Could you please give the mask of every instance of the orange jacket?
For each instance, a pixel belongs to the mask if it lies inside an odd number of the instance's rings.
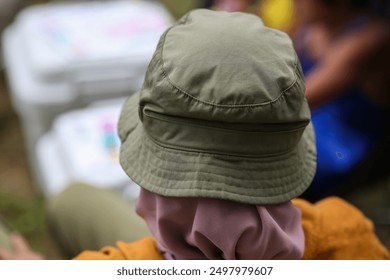
[[[365,217],[360,211],[348,203],[339,198],[332,197],[323,200],[315,204],[299,199],[293,200],[294,205],[301,209],[302,215],[302,224],[305,235],[305,249],[303,259],[341,259],[345,260],[358,259],[374,260],[375,259],[390,259],[389,251],[383,246],[374,233],[372,222]],[[156,242],[152,237],[147,237],[138,241],[130,243],[118,242],[117,248],[111,247],[106,247],[98,251],[84,251],[74,259],[79,260],[161,260],[163,259],[157,248]]]

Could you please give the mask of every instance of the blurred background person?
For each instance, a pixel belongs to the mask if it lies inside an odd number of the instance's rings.
[[[316,176],[311,187],[305,195],[308,199],[315,200],[339,192],[343,186],[347,186],[351,179],[358,169],[371,155],[374,149],[384,138],[389,126],[388,112],[390,88],[389,69],[389,42],[390,38],[388,21],[374,11],[379,1],[357,0],[294,0],[296,23],[298,28],[294,38],[296,47],[306,78],[306,93],[312,112],[312,118],[316,133],[318,154]],[[374,168],[378,169],[381,162],[376,160]],[[366,178],[360,176],[359,183],[363,183]],[[382,156],[386,151],[381,151]]]
[[[203,2],[203,7],[212,9],[216,10],[220,10],[230,12],[247,12],[255,14],[258,12],[258,6],[260,1],[258,0],[207,0]]]
[[[293,0],[260,0],[258,12],[265,25],[269,27],[281,30],[291,35],[294,29],[295,24],[294,9]]]
[[[210,6],[214,8],[214,9],[227,11],[230,12],[243,11],[247,11],[249,8],[250,2],[252,1],[248,0],[214,0],[216,1],[212,1],[212,3]]]

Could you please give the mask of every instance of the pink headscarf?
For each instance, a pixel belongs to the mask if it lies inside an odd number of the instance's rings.
[[[192,198],[166,197],[152,193],[142,188],[137,204],[136,211],[147,223],[150,230],[157,240],[160,251],[165,259],[299,259],[303,256],[304,246],[304,236],[301,224],[301,213],[291,202],[276,205],[260,206],[239,203],[231,201],[208,198]]]

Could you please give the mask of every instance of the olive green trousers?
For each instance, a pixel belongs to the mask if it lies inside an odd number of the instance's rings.
[[[84,250],[98,250],[107,245],[115,246],[117,241],[131,242],[137,240],[150,234],[145,222],[135,213],[134,202],[124,198],[114,191],[98,188],[78,183],[74,183],[68,187],[62,192],[56,196],[48,199],[47,204],[47,221],[52,234],[55,239],[62,248],[66,257],[71,258],[75,256]],[[0,221],[0,247],[10,248],[9,235],[9,231],[4,224]]]
[[[9,238],[9,234],[10,234],[9,230],[4,223],[0,220],[0,247],[3,248],[10,248],[11,246]]]
[[[137,240],[150,234],[145,222],[135,213],[134,203],[113,191],[98,188],[82,184],[75,183],[66,188],[63,192],[48,201],[47,210],[48,223],[53,235],[68,257],[73,257],[85,250],[97,250],[107,245],[115,246],[117,241],[131,242]]]

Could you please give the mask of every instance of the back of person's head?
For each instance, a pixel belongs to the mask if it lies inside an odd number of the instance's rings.
[[[119,123],[119,132],[122,142],[120,160],[125,171],[142,189],[137,211],[144,217],[157,240],[160,248],[166,258],[300,258],[303,251],[303,236],[299,213],[289,201],[293,198],[299,196],[310,184],[314,175],[316,162],[313,130],[310,121],[310,112],[305,96],[305,87],[301,68],[290,39],[286,34],[266,27],[257,16],[241,13],[230,13],[205,10],[195,10],[186,15],[163,34],[150,63],[142,90],[128,99],[123,108]]]

